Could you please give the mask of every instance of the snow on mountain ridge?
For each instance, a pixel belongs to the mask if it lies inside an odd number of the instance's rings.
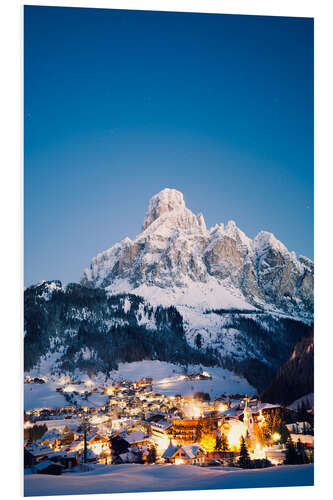
[[[148,210],[142,228],[143,231],[153,222],[164,213],[170,213],[171,211],[179,209],[182,210],[186,208],[183,196],[181,192],[174,189],[165,188],[160,192],[152,197],[150,200]]]
[[[82,283],[91,286],[107,288],[110,293],[129,292],[141,295],[154,302],[158,301],[162,304],[185,304],[197,306],[201,304],[213,304],[217,307],[241,307],[245,308],[266,306],[292,314],[311,316],[313,307],[313,263],[308,259],[303,257],[297,258],[295,252],[291,252],[271,233],[261,230],[253,240],[239,229],[234,221],[229,221],[227,225],[219,224],[207,230],[203,215],[196,215],[186,207],[182,193],[174,189],[166,188],[151,198],[143,225],[143,231],[133,240],[126,238],[109,249],[97,255],[92,261],[90,268],[85,270]]]
[[[284,254],[289,252],[285,245],[278,240],[276,238],[272,233],[265,231],[260,231],[252,241],[252,245],[255,251],[259,253],[264,252],[267,248],[271,248]]]

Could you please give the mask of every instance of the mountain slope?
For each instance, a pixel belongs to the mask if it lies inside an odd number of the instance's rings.
[[[25,356],[25,371],[40,369],[41,373],[73,373],[77,370],[94,373],[102,372],[106,374],[117,368],[118,362],[132,362],[146,359],[166,361],[184,366],[196,364],[220,366],[246,378],[250,384],[260,390],[271,380],[281,364],[290,356],[292,346],[304,335],[305,324],[296,320],[266,313],[227,311],[192,311],[189,322],[184,312],[188,314],[188,308],[153,306],[141,297],[129,294],[110,295],[102,288],[87,288],[77,284],[64,285],[58,281],[41,283],[25,290],[24,320],[25,328],[24,350]]]
[[[297,257],[270,233],[262,231],[253,239],[248,238],[232,221],[207,229],[202,214],[195,215],[186,207],[182,193],[173,189],[164,189],[150,200],[141,233],[133,240],[126,238],[93,259],[89,269],[85,270],[81,283],[64,286],[59,282],[43,282],[25,290],[25,367],[27,371],[42,365],[51,371],[72,372],[77,368],[87,371],[108,373],[120,362],[140,361],[144,359],[166,361],[183,365],[196,364],[220,366],[245,377],[251,385],[261,391],[271,382],[282,364],[288,360],[296,343],[305,335],[307,327],[313,320],[313,262],[304,257]]]
[[[128,362],[146,359],[155,359],[184,364],[205,362],[206,365],[216,364],[217,360],[212,353],[197,350],[188,345],[184,333],[182,317],[174,307],[164,308],[159,306],[154,309],[141,298],[133,295],[108,296],[103,289],[89,289],[77,284],[71,284],[64,288],[58,280],[57,282],[45,282],[29,288],[25,291],[24,318],[25,333],[24,352],[25,371],[29,371],[46,358],[51,359],[50,370],[60,373],[72,372],[76,369],[95,372],[101,371],[105,373],[117,368],[117,362]]]
[[[284,365],[280,369],[276,377],[273,381],[261,396],[264,401],[277,402],[287,404],[291,403],[303,396],[314,392],[314,349],[313,326],[305,330],[305,335],[295,346],[291,356]]]

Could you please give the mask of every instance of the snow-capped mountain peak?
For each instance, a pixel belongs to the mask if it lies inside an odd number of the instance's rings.
[[[261,230],[253,240],[239,229],[234,221],[229,221],[226,226],[219,224],[208,230],[202,213],[196,215],[186,207],[183,194],[179,190],[166,188],[151,198],[141,232],[133,241],[128,238],[99,254],[93,259],[89,269],[85,270],[82,283],[90,286],[107,288],[110,293],[129,292],[141,295],[154,303],[219,308],[231,307],[248,309],[255,307],[284,311],[292,315],[311,316],[313,308],[313,262],[306,258],[297,258],[295,252],[291,252],[271,233]]]
[[[185,204],[183,194],[179,191],[175,189],[165,188],[151,198],[149,203],[148,210],[143,223],[142,230],[144,231],[148,226],[162,215],[177,210],[181,211],[185,209]]]
[[[285,254],[289,253],[287,248],[271,233],[266,231],[260,231],[257,236],[253,240],[253,244],[254,250],[258,252],[258,253],[262,253],[268,249],[272,249],[281,253]]]

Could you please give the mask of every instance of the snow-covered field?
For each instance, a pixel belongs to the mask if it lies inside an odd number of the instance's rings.
[[[37,408],[60,407],[64,406],[66,403],[64,396],[60,393],[56,392],[56,384],[48,382],[43,384],[24,384],[24,410],[31,410]]]
[[[201,372],[202,370],[206,371],[212,376],[212,380],[188,380],[184,375],[184,371],[182,366],[156,360],[152,361],[147,360],[131,363],[123,363],[119,365],[119,370],[112,373],[111,377],[121,379],[138,380],[143,377],[153,377],[153,390],[166,395],[182,394],[184,396],[189,396],[198,391],[209,392],[212,399],[224,393],[229,394],[239,393],[254,394],[256,391],[245,379],[228,370],[218,367],[207,367],[196,365],[188,365],[188,374]]]
[[[314,484],[314,470],[313,465],[284,466],[252,470],[243,470],[235,468],[217,467],[202,467],[187,465],[146,465],[127,464],[123,465],[95,465],[92,471],[81,473],[73,473],[56,476],[32,474],[24,476],[24,496],[60,495],[77,494],[91,494],[156,491],[193,490],[276,487],[301,486],[310,486]]]
[[[60,384],[53,380],[51,380],[43,384],[24,384],[24,408],[26,411],[38,408],[56,408],[65,406],[69,404],[62,393],[56,391],[56,388],[60,386]],[[88,399],[78,398],[78,404],[89,406],[103,406],[108,398],[104,395],[96,393],[93,393]]]
[[[193,396],[194,393],[199,391],[209,393],[212,400],[223,394],[238,394],[236,393],[253,395],[257,392],[244,378],[240,377],[225,369],[216,367],[210,367],[205,369],[212,376],[212,380],[188,380],[182,375],[167,377],[156,381],[153,385],[153,389],[157,392],[167,395],[181,394],[184,396]],[[195,368],[192,372],[196,372]]]
[[[53,430],[55,429],[59,431],[63,430],[66,427],[72,428],[76,429],[80,424],[83,420],[79,417],[72,417],[71,419],[57,418],[50,419],[46,420],[42,420],[38,421],[38,425],[42,425],[44,424],[47,426],[48,430]]]
[[[199,391],[209,393],[212,399],[224,393],[229,394],[239,393],[252,395],[257,392],[245,379],[228,370],[218,367],[208,367],[193,365],[188,367],[188,373],[197,373],[205,370],[211,374],[212,380],[187,380],[184,376],[184,372],[182,366],[156,360],[147,360],[131,363],[121,363],[118,370],[111,373],[108,381],[103,374],[89,379],[92,386],[99,388],[114,381],[126,379],[136,381],[143,377],[153,377],[153,391],[167,395],[181,394],[187,397]],[[63,394],[56,391],[56,387],[63,386],[61,377],[50,379],[45,384],[24,384],[24,404],[25,410],[44,407],[61,407],[67,404]],[[94,393],[86,400],[79,398],[80,404],[95,406],[103,406],[108,398],[100,393]],[[77,378],[86,381],[87,375],[78,373]],[[82,385],[82,390],[87,388]]]

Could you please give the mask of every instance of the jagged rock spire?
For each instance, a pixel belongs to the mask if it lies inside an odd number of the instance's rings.
[[[181,192],[175,189],[165,188],[151,198],[149,204],[147,214],[146,214],[142,228],[143,231],[153,222],[159,217],[164,214],[172,211],[186,208],[183,196]]]

